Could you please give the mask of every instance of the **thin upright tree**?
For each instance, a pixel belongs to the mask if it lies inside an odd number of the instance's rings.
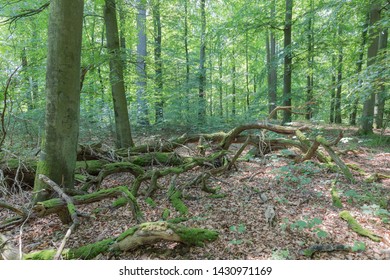
[[[201,20],[200,48],[199,59],[199,82],[198,105],[198,123],[204,123],[206,118],[206,99],[205,95],[206,85],[206,71],[205,67],[206,53],[206,19],[205,0],[201,0],[200,4]]]
[[[140,125],[149,125],[148,110],[147,100],[146,96],[147,90],[146,91],[147,81],[146,65],[147,49],[146,22],[146,0],[137,0],[137,7],[138,11],[137,18],[138,42],[137,45],[137,61],[136,65],[137,79],[136,83],[137,89],[136,88],[137,108],[137,123]]]
[[[292,78],[292,51],[291,47],[292,37],[292,20],[293,0],[286,0],[285,2],[286,10],[285,15],[284,38],[284,66],[283,89],[283,105],[287,107],[291,107],[292,103],[291,97],[292,83],[291,76]],[[283,123],[287,123],[292,121],[291,110],[283,110]]]
[[[154,37],[154,49],[155,71],[155,100],[156,98],[155,105],[155,119],[156,123],[162,122],[164,117],[163,110],[164,102],[162,94],[163,87],[162,64],[162,56],[161,58],[162,50],[162,33],[160,11],[160,0],[154,0],[153,9],[153,15]]]
[[[105,0],[104,15],[104,19],[106,28],[107,48],[110,55],[110,79],[114,112],[115,120],[116,142],[117,147],[122,148],[130,147],[134,145],[132,137],[128,112],[127,103],[123,73],[123,60],[121,55],[120,40],[118,32],[118,28],[116,12],[116,5],[115,0]]]
[[[367,68],[371,67],[375,64],[376,58],[378,52],[379,44],[379,33],[378,28],[376,24],[380,19],[380,11],[381,7],[380,2],[381,1],[373,0],[371,1],[370,12],[369,37],[369,45],[367,53]],[[374,111],[375,103],[375,98],[377,90],[377,86],[374,82],[373,85],[369,90],[368,95],[364,100],[362,116],[361,123],[361,130],[360,130],[362,134],[368,134],[373,132]]]

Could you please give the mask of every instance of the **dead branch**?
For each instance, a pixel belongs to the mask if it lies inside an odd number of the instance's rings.
[[[35,9],[28,9],[18,14],[8,18],[0,22],[2,24],[11,24],[15,22],[20,19],[28,17],[33,16],[40,13],[46,9],[50,4],[50,2],[48,2]]]

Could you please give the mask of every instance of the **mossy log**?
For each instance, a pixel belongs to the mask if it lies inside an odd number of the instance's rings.
[[[380,242],[382,239],[381,237],[376,235],[372,232],[369,230],[362,227],[353,217],[348,211],[343,211],[339,213],[339,217],[346,221],[352,230],[359,234],[359,235],[367,237],[376,242]]]
[[[332,159],[337,165],[343,173],[347,179],[348,178],[351,182],[355,182],[354,181],[353,175],[346,164],[341,160],[330,146],[330,142],[329,144],[323,137],[319,136],[318,138],[317,136],[317,141],[323,146],[329,155]]]
[[[118,187],[112,188],[98,191],[93,193],[82,195],[77,195],[72,197],[74,205],[87,204],[103,200],[104,199],[114,197],[124,197],[130,206],[134,216],[137,221],[143,221],[143,215],[139,208],[135,197],[131,193],[125,186],[120,186]],[[65,201],[59,198],[54,198],[49,200],[38,202],[33,208],[34,213],[38,216],[41,217],[56,213],[64,209],[67,205]],[[112,206],[112,207],[116,208],[118,204],[115,201]]]
[[[303,148],[303,150],[301,150],[305,153],[305,157],[309,154],[307,153],[312,153],[313,148],[315,148],[316,148],[314,152],[319,161],[323,163],[330,163],[331,161],[331,159],[325,156],[322,152],[317,149],[318,147],[314,146],[314,147],[311,145],[311,141],[308,139],[306,137],[302,132],[300,129],[296,130],[295,134],[300,142]],[[319,142],[319,138],[316,138],[316,142],[320,143]]]
[[[144,245],[153,244],[163,240],[183,243],[192,246],[201,246],[206,242],[210,242],[216,240],[218,237],[218,232],[211,230],[199,228],[190,228],[167,222],[147,222],[131,227],[116,238],[111,238],[77,248],[68,249],[64,249],[61,255],[62,259],[93,259],[101,253],[114,253],[118,254],[124,251],[130,251]],[[51,249],[24,254],[23,259],[30,260],[49,260],[53,259],[56,253],[56,249]]]

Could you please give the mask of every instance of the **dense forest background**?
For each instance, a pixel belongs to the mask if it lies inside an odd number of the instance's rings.
[[[0,258],[51,259],[68,259],[113,258],[112,252],[133,251],[141,245],[157,243],[126,258],[206,258],[258,258],[295,259],[310,258],[383,259],[388,257],[390,204],[389,187],[389,133],[390,115],[388,35],[390,2],[383,0],[358,1],[308,0],[235,1],[209,0],[44,0],[34,1],[6,0],[0,4],[0,193],[0,228],[6,235],[0,234]],[[204,250],[184,247],[203,244],[212,240],[215,245]],[[35,242],[39,229],[45,228],[43,240]],[[167,248],[160,244],[161,240],[179,243]],[[111,205],[101,203],[111,198]]]
[[[317,122],[355,124],[361,120],[364,102],[373,91],[377,95],[376,126],[380,128],[388,124],[389,107],[385,105],[388,97],[389,58],[387,54],[387,32],[389,20],[388,4],[379,1],[380,18],[370,24],[370,1],[300,1],[292,3],[291,34],[291,44],[284,41],[286,29],[286,3],[282,1],[206,1],[150,1],[143,3],[120,0],[117,4],[118,28],[126,94],[130,119],[135,129],[150,124],[193,129],[223,126],[230,123],[262,119],[276,106],[292,104],[303,115],[294,115],[293,119],[310,119]],[[19,144],[32,143],[39,146],[44,121],[45,87],[48,18],[46,1],[4,1],[1,5],[1,54],[2,114],[2,135],[8,131],[7,140]],[[114,131],[114,119],[109,80],[109,61],[103,13],[104,1],[84,1],[81,83],[81,121],[80,130],[82,138],[103,137]],[[286,58],[290,58],[291,86],[286,92],[285,68]],[[379,39],[379,47],[375,58],[367,58],[369,46]],[[140,39],[145,41],[144,51],[139,49]],[[138,32],[141,25],[145,25],[143,35]],[[22,141],[16,138],[26,136]]]

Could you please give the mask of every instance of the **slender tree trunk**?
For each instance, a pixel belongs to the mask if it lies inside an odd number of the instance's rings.
[[[205,40],[206,32],[206,23],[205,4],[205,0],[201,0],[201,30],[200,47],[199,70],[199,83],[198,106],[198,122],[204,125],[206,117],[206,107],[205,94],[206,74],[205,64],[206,54],[206,38]]]
[[[126,16],[124,8],[125,2],[124,4],[124,0],[117,0],[118,7],[119,21],[119,35],[120,47],[122,51],[121,56],[123,61],[122,66],[123,64],[123,70],[125,71],[127,67],[127,59],[126,42],[126,38],[125,34],[126,28]]]
[[[285,0],[286,6],[285,21],[284,34],[284,78],[283,82],[284,86],[283,91],[283,106],[292,106],[291,95],[291,86],[292,64],[292,52],[291,48],[292,26],[292,16],[293,0]],[[291,111],[286,109],[283,113],[283,123],[287,123],[292,121]]]
[[[115,120],[117,147],[130,147],[134,145],[132,138],[129,117],[128,112],[123,73],[123,61],[121,56],[121,52],[119,40],[115,0],[105,0],[104,17],[106,29],[107,47],[110,54],[110,78]]]
[[[314,68],[313,70],[314,62],[314,51],[313,53],[314,45],[314,40],[313,36],[314,34],[313,29],[314,22],[313,24],[314,18],[314,7],[313,0],[310,0],[310,12],[307,29],[307,43],[308,41],[307,48],[308,54],[307,58],[308,70],[307,76],[306,103],[307,101],[306,110],[306,114],[305,116],[308,121],[313,117],[313,107],[312,103],[314,98],[313,91],[314,81],[313,83],[314,75]]]
[[[185,92],[186,90],[185,99],[185,108],[186,110],[185,115],[188,123],[190,119],[189,117],[190,111],[190,87],[189,83],[190,75],[190,66],[189,57],[188,36],[188,0],[185,0],[184,5],[185,12],[184,23],[184,42],[185,52],[186,72],[186,77]]]
[[[342,81],[342,75],[343,55],[343,50],[341,42],[338,55],[337,74],[337,87],[335,101],[335,123],[340,124],[342,123],[341,110],[341,101]],[[339,24],[338,31],[338,37],[341,38],[342,36],[342,29],[340,25]]]
[[[368,68],[375,64],[379,43],[379,35],[378,28],[374,25],[379,21],[380,17],[380,2],[376,1],[372,1],[370,12],[370,24],[369,35],[370,43],[368,48],[367,63]],[[362,118],[361,123],[361,134],[368,134],[373,132],[374,106],[375,108],[375,96],[378,88],[374,85],[372,89],[370,89],[369,96],[365,100],[363,106]]]
[[[223,116],[223,57],[221,52],[218,57],[218,64],[219,80],[218,84],[219,92],[219,113],[222,118]]]
[[[365,24],[364,22],[362,33],[362,40],[359,49],[359,56],[358,60],[356,64],[357,68],[358,82],[358,89],[360,89],[361,88],[362,80],[359,76],[362,70],[364,54],[364,50],[367,40],[367,32],[369,24],[370,14],[369,16],[369,12],[366,17]],[[350,115],[350,125],[356,125],[356,120],[359,101],[360,100],[358,95],[356,96],[355,96],[353,100],[352,111]]]
[[[154,37],[155,42],[154,43],[154,48],[155,70],[155,90],[156,94],[155,113],[155,119],[156,123],[162,122],[163,118],[163,108],[164,104],[162,94],[163,85],[162,68],[162,60],[161,56],[162,48],[162,35],[160,13],[160,0],[155,0],[153,8]]]
[[[210,116],[213,116],[214,112],[213,107],[214,106],[213,101],[213,67],[212,62],[211,55],[209,55],[209,81],[210,85],[209,100],[209,112]]]
[[[277,68],[276,45],[276,41],[274,32],[273,27],[270,27],[266,39],[267,56],[268,80],[267,78],[268,84],[268,113],[270,113],[276,108],[277,104]],[[275,19],[275,10],[276,2],[277,1],[273,0],[270,11],[271,19]],[[277,112],[271,117],[277,120]]]
[[[249,52],[248,47],[249,49],[248,31],[246,31],[245,34],[245,71],[246,89],[246,109],[249,113],[250,99],[249,80]]]
[[[147,83],[146,66],[147,47],[146,28],[146,0],[137,0],[137,10],[138,8],[137,21],[138,38],[137,49],[137,67],[136,65],[137,79],[136,84],[137,88],[136,92],[137,102],[137,123],[142,126],[149,125],[148,110],[146,95],[147,91],[146,90]]]
[[[337,85],[336,84],[336,80],[335,69],[336,59],[335,55],[332,55],[332,69],[331,86],[331,90],[330,109],[329,123],[334,123],[335,121],[335,105],[336,89]]]
[[[379,90],[377,94],[377,113],[375,119],[376,124],[376,128],[383,128],[383,123],[385,107],[386,95],[386,84],[385,86],[386,81],[382,78],[380,81]],[[388,29],[384,28],[380,34],[379,45],[379,51],[381,52],[379,58],[380,60],[384,60],[387,54],[386,48],[387,50],[388,33]]]
[[[232,115],[235,116],[236,114],[236,69],[235,54],[235,50],[233,45],[232,56]]]
[[[69,1],[65,0],[52,0],[50,4],[48,39],[48,48],[46,74],[46,101],[45,134],[36,173],[36,177],[34,185],[34,201],[36,202],[48,199],[51,195],[47,187],[39,178],[39,174],[45,175],[58,184],[66,188],[74,188],[74,171],[76,162],[79,125],[80,103],[80,66],[82,31],[82,23],[84,0]],[[64,223],[69,221],[69,215],[66,211],[59,216]]]

